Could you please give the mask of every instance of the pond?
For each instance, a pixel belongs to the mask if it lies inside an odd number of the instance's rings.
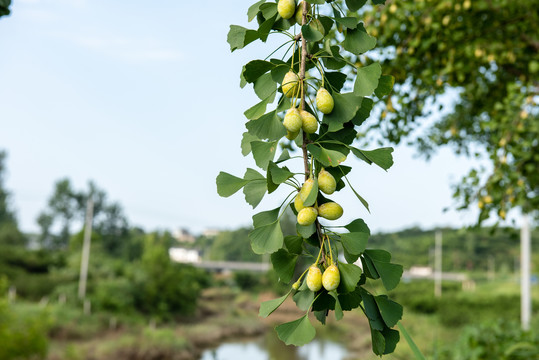
[[[315,339],[310,343],[301,347],[287,346],[279,340],[274,331],[270,331],[262,337],[254,338],[246,340],[223,343],[215,348],[204,351],[200,360],[235,360],[239,359],[258,360],[320,360],[325,359],[338,360],[342,360],[346,358],[347,354],[346,348],[340,344],[326,339]]]

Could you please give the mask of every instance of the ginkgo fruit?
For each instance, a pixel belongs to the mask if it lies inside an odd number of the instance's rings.
[[[313,265],[311,267],[310,265],[306,278],[306,282],[307,286],[311,291],[315,292],[320,290],[322,286],[322,274],[321,270],[317,266]]]
[[[279,0],[277,6],[277,10],[280,16],[284,19],[289,19],[294,15],[296,7],[295,0]]]
[[[299,195],[298,193],[294,201],[294,206],[296,210],[298,213],[303,209],[305,208],[303,201]]]
[[[329,202],[323,204],[318,207],[318,215],[326,219],[331,220],[335,220],[339,218],[343,215],[343,208],[337,203],[333,202]]]
[[[333,111],[334,105],[334,100],[333,98],[325,88],[320,88],[317,93],[316,98],[316,105],[319,110],[323,113],[325,114],[329,114]]]
[[[306,5],[307,7],[307,14],[310,12],[311,8],[310,4],[305,2],[306,1],[303,1],[297,6],[295,16],[295,20],[297,24],[302,25],[303,15],[303,6]]]
[[[314,223],[318,215],[318,211],[313,207],[306,207],[302,209],[302,210],[298,212],[297,219],[298,224],[304,226],[308,226]]]
[[[291,132],[287,130],[287,135],[286,133],[285,137],[290,140],[294,140],[298,135],[299,134],[299,130],[295,132]]]
[[[298,75],[292,71],[289,71],[284,77],[282,83],[282,90],[285,95],[289,98],[291,98],[297,95],[297,94],[299,79]]]
[[[301,189],[299,193],[299,195],[302,201],[305,202],[305,201],[311,192],[316,180],[312,178],[310,178],[306,180]]]
[[[328,291],[330,291],[334,290],[339,286],[340,280],[340,273],[338,267],[334,264],[332,264],[325,270],[322,276],[322,284],[324,288]]]
[[[312,114],[307,111],[301,109],[300,113],[302,120],[302,128],[305,133],[310,134],[314,133],[317,131],[318,127],[318,123],[316,119]]]
[[[330,195],[331,194],[336,190],[336,181],[334,177],[327,171],[326,171],[323,167],[318,176],[318,185],[320,190],[326,194]]]
[[[287,112],[284,118],[283,124],[286,129],[290,132],[293,133],[298,132],[301,128],[303,123],[298,109],[296,108],[292,108],[287,111]]]

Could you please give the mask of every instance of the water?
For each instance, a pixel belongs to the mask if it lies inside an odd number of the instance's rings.
[[[235,360],[239,359],[258,360],[320,360],[324,359],[339,360],[344,360],[347,354],[345,347],[337,343],[323,339],[317,339],[302,347],[288,346],[284,345],[271,330],[263,337],[241,341],[229,342],[224,343],[215,348],[204,351],[200,360]]]

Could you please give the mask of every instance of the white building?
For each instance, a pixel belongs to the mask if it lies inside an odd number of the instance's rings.
[[[169,256],[172,261],[182,263],[199,263],[201,260],[198,250],[181,248],[169,248]]]

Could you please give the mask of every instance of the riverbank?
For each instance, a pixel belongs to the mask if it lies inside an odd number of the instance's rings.
[[[275,325],[296,319],[302,315],[290,298],[276,312],[266,319],[258,318],[259,302],[274,298],[275,294],[263,293],[256,295],[234,291],[227,288],[213,288],[205,291],[199,301],[199,311],[195,317],[182,319],[173,324],[164,324],[144,323],[134,319],[121,319],[112,327],[104,319],[96,320],[99,324],[90,324],[89,318],[96,315],[91,315],[77,319],[78,325],[68,322],[55,327],[51,333],[51,344],[47,360],[198,360],[203,351],[230,340],[250,338],[262,335],[268,331],[272,331]],[[360,314],[351,313],[338,323],[330,316],[326,326],[321,326],[315,319],[311,319],[317,330],[318,336],[343,344],[348,349],[351,359],[370,354],[370,335],[367,323]]]

